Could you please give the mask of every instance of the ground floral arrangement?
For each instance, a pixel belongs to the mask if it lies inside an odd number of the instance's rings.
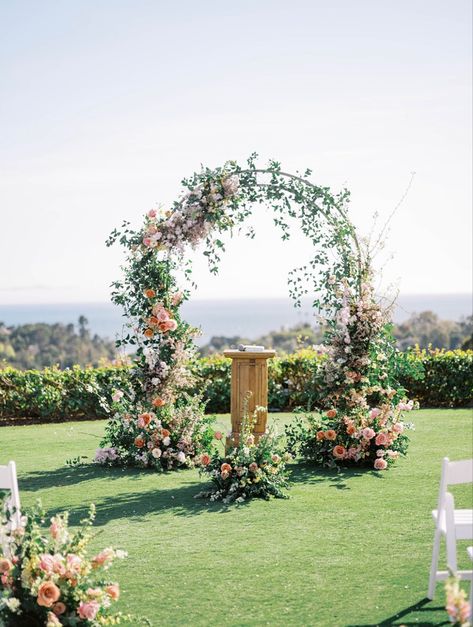
[[[268,501],[271,496],[278,498],[288,498],[284,491],[289,487],[286,471],[286,463],[293,458],[284,448],[281,435],[277,435],[273,430],[269,430],[258,438],[252,432],[257,419],[258,412],[267,410],[258,406],[251,417],[249,414],[247,397],[237,443],[229,448],[223,457],[216,449],[211,456],[205,452],[200,459],[201,474],[212,481],[212,488],[199,493],[195,498],[207,498],[211,501],[221,501],[226,504],[233,503],[241,504],[253,498],[262,498]],[[220,441],[224,438],[222,432],[215,432],[215,438]]]
[[[309,181],[311,170],[294,174],[283,172],[279,163],[272,160],[264,170],[256,166],[257,155],[252,155],[243,167],[232,161],[217,169],[204,168],[182,182],[185,191],[171,207],[148,210],[141,227],[134,231],[127,221],[110,235],[107,245],[119,242],[128,251],[123,280],[113,283],[112,301],[122,307],[128,322],[119,346],[130,345],[135,352],[132,375],[132,392],[117,389],[102,448],[97,451],[96,462],[112,465],[135,465],[162,470],[190,466],[211,455],[212,431],[201,400],[188,393],[193,383],[190,366],[195,354],[194,336],[198,332],[181,318],[180,307],[191,292],[177,285],[176,276],[180,271],[192,287],[190,263],[185,254],[188,247],[202,246],[212,272],[217,272],[221,253],[225,247],[220,234],[241,230],[255,203],[269,207],[274,213],[274,223],[281,231],[283,240],[290,237],[292,222],[307,236],[314,252],[307,264],[291,271],[288,278],[290,294],[297,306],[305,294],[313,293],[313,307],[321,313],[328,332],[325,347],[323,403],[318,408],[325,416],[321,419],[309,418],[309,427],[301,424],[287,431],[291,449],[318,463],[369,463],[380,471],[406,451],[408,441],[400,409],[412,407],[393,375],[395,350],[390,327],[390,311],[381,307],[374,294],[371,267],[372,248],[360,241],[347,215],[348,190],[335,194]],[[250,226],[245,233],[249,237],[255,236]]]
[[[113,611],[112,607],[120,595],[119,585],[108,577],[108,571],[115,560],[125,558],[126,552],[107,547],[92,557],[87,556],[87,546],[92,537],[91,528],[95,515],[95,507],[91,506],[88,517],[82,521],[79,529],[73,533],[68,527],[68,513],[60,514],[51,518],[49,529],[45,532],[44,512],[39,504],[24,517],[24,526],[9,533],[8,552],[0,556],[0,625],[28,627],[44,626],[51,627],[69,626],[80,627],[97,627],[103,625],[114,625],[130,621],[134,624],[149,624],[148,620]]]

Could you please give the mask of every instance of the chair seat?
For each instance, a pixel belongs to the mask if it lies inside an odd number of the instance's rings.
[[[473,539],[473,509],[454,509],[454,520],[456,537],[458,540],[469,539]],[[440,520],[440,529],[444,535],[446,531],[445,514],[443,513]],[[438,514],[438,510],[433,510],[432,513],[433,519],[437,522]]]

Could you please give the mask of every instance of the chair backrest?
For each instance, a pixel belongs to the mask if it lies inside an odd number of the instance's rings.
[[[438,510],[439,512],[445,508],[445,499],[447,492],[448,485],[453,485],[465,483],[473,483],[473,459],[450,462],[449,458],[445,457],[442,462],[442,468],[439,492],[438,505]]]
[[[7,499],[7,506],[11,513],[11,518],[14,526],[16,527],[20,526],[21,517],[20,508],[20,501],[15,462],[10,461],[7,466],[0,466],[0,490],[6,490],[10,491],[10,495]]]

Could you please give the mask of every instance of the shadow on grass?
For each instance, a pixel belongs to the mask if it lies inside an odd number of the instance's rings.
[[[132,492],[131,491],[115,494],[109,497],[95,501],[97,509],[96,526],[104,525],[111,521],[122,519],[133,520],[144,520],[151,515],[157,516],[170,513],[174,516],[195,516],[207,513],[224,513],[238,507],[245,507],[248,503],[226,505],[220,502],[210,502],[206,499],[200,498],[195,498],[198,493],[209,486],[196,480],[187,482],[180,487]],[[89,504],[69,509],[71,525],[75,525],[86,516]],[[48,518],[62,511],[62,508],[56,508],[47,512]]]
[[[433,607],[428,605],[433,602],[429,598],[425,598],[420,601],[379,622],[370,624],[350,624],[345,627],[387,627],[402,626],[407,627],[411,626],[424,627],[438,627],[451,624],[448,618],[440,622],[423,621],[421,616],[415,616],[415,614],[420,614],[423,612],[445,611],[443,607]],[[406,617],[408,620],[404,620]]]
[[[87,481],[108,480],[120,479],[126,477],[126,479],[137,479],[145,475],[149,476],[151,471],[144,469],[132,468],[106,467],[91,463],[74,466],[64,466],[56,469],[32,472],[27,474],[21,474],[19,477],[19,484],[20,490],[24,490],[29,492],[33,492],[53,487],[66,487]]]
[[[288,466],[290,472],[289,479],[292,484],[305,483],[303,484],[311,485],[322,482],[329,482],[331,487],[341,490],[351,489],[347,483],[356,478],[365,476],[369,474],[378,478],[382,478],[382,473],[367,468],[365,469],[357,467],[333,468],[335,469],[326,468],[305,462],[301,462]]]

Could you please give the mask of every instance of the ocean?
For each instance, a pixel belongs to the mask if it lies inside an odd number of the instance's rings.
[[[305,301],[301,308],[295,308],[289,298],[267,298],[269,299],[201,300],[191,300],[183,304],[183,316],[191,324],[202,329],[202,334],[197,343],[201,345],[207,343],[211,336],[242,336],[253,339],[268,332],[304,322],[314,323],[314,314],[309,301]],[[48,323],[76,323],[81,314],[88,318],[89,327],[92,332],[104,337],[114,338],[121,333],[123,322],[120,310],[110,303],[75,303],[71,304],[10,305],[0,305],[0,321],[8,325],[43,322]],[[472,294],[408,294],[399,296],[394,316],[395,322],[401,322],[409,317],[412,313],[430,310],[436,313],[442,319],[456,320],[472,314]]]

